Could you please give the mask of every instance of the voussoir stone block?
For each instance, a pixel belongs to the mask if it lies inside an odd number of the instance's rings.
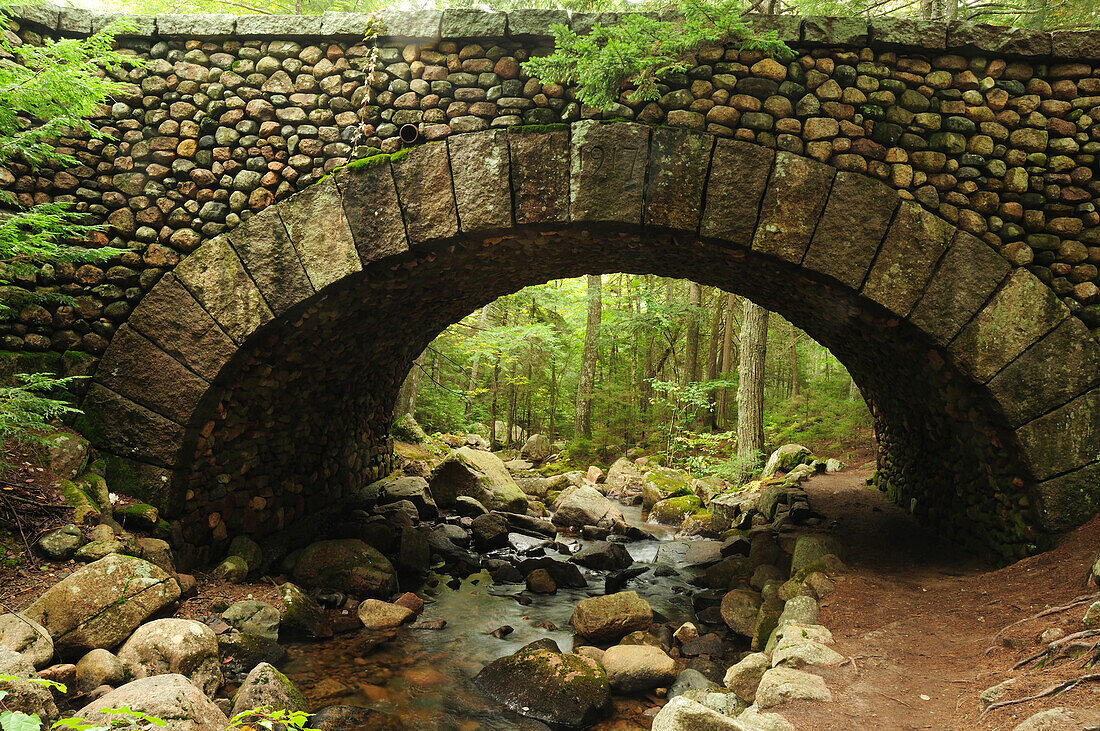
[[[570,133],[566,128],[550,132],[532,133],[521,130],[511,130],[508,134],[508,141],[516,224],[557,223],[569,221],[570,181]]]
[[[750,247],[756,226],[761,203],[775,159],[775,151],[748,142],[718,138],[712,155],[711,168],[706,188],[705,207],[700,226],[701,235],[711,238],[723,239],[740,246]]]
[[[291,307],[314,293],[314,288],[289,237],[278,208],[269,207],[251,217],[228,234],[230,242],[275,315],[279,315]]]
[[[96,372],[96,380],[116,392],[180,424],[186,424],[198,402],[210,386],[207,382],[190,371],[150,341],[124,324],[116,333]]]
[[[1068,311],[1049,288],[1028,271],[1018,268],[983,308],[949,345],[949,350],[968,373],[980,382],[986,382],[1029,347],[1049,332],[1068,316]]]
[[[272,314],[261,293],[252,280],[226,237],[222,236],[206,242],[177,265],[173,272],[180,281],[203,307],[236,342],[242,342],[259,327],[272,318]]]
[[[288,235],[314,288],[318,291],[363,268],[342,203],[336,182],[331,176],[308,187],[294,196],[294,203],[280,207],[280,214]]]
[[[646,197],[645,224],[691,231],[698,230],[714,137],[707,135],[675,128],[660,127],[653,130]]]
[[[458,234],[458,220],[446,142],[432,142],[410,149],[406,156],[394,161],[392,169],[405,219],[410,244],[414,246],[427,241],[451,238]],[[432,191],[426,196],[424,191]]]
[[[833,167],[808,158],[781,151],[776,154],[774,167],[765,192],[752,245],[752,249],[797,264],[802,261],[817,223],[826,204],[835,172]]]
[[[920,297],[929,278],[954,234],[954,226],[910,201],[902,201],[863,287],[863,294],[900,317],[906,316]]]
[[[1036,479],[1043,480],[1078,468],[1095,461],[1100,455],[1100,389],[1094,389],[1063,406],[1017,429],[1016,433],[1024,446],[1026,457]]]
[[[510,168],[508,144],[508,132],[499,129],[453,136],[447,140],[460,228],[464,233],[504,228],[512,224],[512,200],[510,188]]]
[[[87,435],[96,447],[121,456],[168,467],[175,467],[180,461],[179,453],[185,437],[184,427],[96,383],[90,387],[81,406],[84,415],[78,419],[78,424],[85,424],[81,431]]]
[[[56,30],[58,27],[59,17],[61,10],[56,6],[44,4],[30,4],[11,8],[14,17],[40,25],[50,30]]]
[[[1013,427],[1036,418],[1053,407],[1063,404],[1100,383],[1100,347],[1079,319],[1068,318],[1008,365],[989,382],[988,388]]]
[[[1049,531],[1060,532],[1069,530],[1085,522],[1100,510],[1100,461],[1040,483],[1034,489],[1036,513],[1043,528]]]
[[[860,174],[838,171],[823,213],[803,262],[804,267],[828,275],[853,288],[859,288],[885,235],[900,199],[895,191],[884,184]],[[861,225],[852,225],[857,219]]]
[[[649,152],[650,129],[640,124],[621,122],[606,123],[590,120],[575,123],[572,127],[570,181],[570,201],[571,219],[575,222],[607,222],[639,225],[642,221],[642,206]]]
[[[366,264],[390,256],[407,252],[409,247],[404,222],[390,163],[383,160],[372,164],[353,164],[335,172],[333,176],[340,190],[345,214],[362,262]]]
[[[223,365],[231,358],[237,347],[232,340],[178,281],[174,275],[170,274],[160,280],[141,301],[126,323],[150,339],[161,349],[208,381],[215,379]]]
[[[919,301],[908,317],[911,322],[930,335],[942,346],[946,345],[976,313],[1012,269],[1007,260],[986,243],[965,232],[958,231]]]

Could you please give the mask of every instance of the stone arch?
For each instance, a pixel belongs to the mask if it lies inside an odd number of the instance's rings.
[[[879,439],[880,487],[935,528],[1007,558],[1033,550],[1046,534],[1073,526],[1096,512],[1100,498],[1100,349],[1050,289],[1025,270],[1013,270],[991,247],[872,178],[755,144],[672,128],[594,122],[470,133],[352,164],[196,249],[150,291],[111,341],[84,402],[84,428],[108,459],[114,485],[154,500],[176,524],[176,543],[196,559],[234,533],[278,529],[389,470],[388,425],[398,386],[418,352],[445,326],[496,297],[554,277],[623,270],[685,277],[735,290],[784,315],[831,349],[848,367],[868,398]]]

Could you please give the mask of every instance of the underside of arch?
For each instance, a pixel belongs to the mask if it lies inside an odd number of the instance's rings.
[[[397,159],[374,158],[348,167],[199,248],[153,287],[112,341],[85,401],[85,428],[112,463],[118,485],[155,499],[177,522],[177,545],[192,547],[198,559],[227,536],[281,527],[389,471],[389,420],[398,387],[416,355],[441,329],[494,298],[552,278],[620,271],[682,277],[738,292],[785,316],[833,351],[857,380],[875,416],[880,450],[878,480],[892,498],[947,535],[1010,558],[1033,549],[1046,533],[1075,525],[1100,508],[1100,354],[1083,325],[1029,272],[1011,269],[996,251],[875,180],[792,154],[699,133],[627,123],[582,122],[571,127],[483,131],[413,148]]]

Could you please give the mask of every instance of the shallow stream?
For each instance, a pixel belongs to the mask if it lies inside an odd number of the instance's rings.
[[[538,639],[551,638],[566,652],[574,645],[569,620],[577,601],[604,593],[604,572],[580,568],[589,585],[586,589],[560,589],[553,595],[530,594],[522,584],[494,584],[486,571],[469,576],[456,589],[448,588],[449,577],[431,576],[437,584],[418,593],[427,600],[422,619],[447,621],[443,630],[400,628],[393,638],[375,646],[365,631],[346,633],[324,642],[290,644],[283,671],[304,691],[314,709],[335,703],[371,707],[400,717],[411,728],[450,730],[540,728],[507,711],[479,691],[471,681],[484,665]],[[667,622],[677,623],[693,619],[689,580],[694,573],[680,568],[682,555],[693,541],[673,539],[674,528],[644,523],[639,506],[621,508],[628,522],[645,528],[655,538],[625,544],[636,565],[663,563],[676,567],[680,574],[657,578],[652,570],[626,582],[624,589],[637,591]],[[490,633],[505,625],[514,630],[500,640]],[[564,561],[570,556],[547,547],[545,555]],[[531,599],[526,606],[515,599],[520,596]],[[572,539],[578,546],[585,541]]]

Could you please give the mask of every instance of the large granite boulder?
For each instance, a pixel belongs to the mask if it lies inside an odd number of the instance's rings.
[[[167,618],[150,622],[139,627],[119,650],[118,657],[131,677],[137,679],[153,676],[175,674],[186,676],[190,682],[208,696],[212,697],[222,683],[218,640],[213,631],[202,623],[188,619]]]
[[[623,457],[615,461],[608,470],[605,480],[605,489],[609,495],[627,495],[636,493],[641,490],[644,479],[644,473],[630,459]]]
[[[720,607],[720,612],[723,620],[730,629],[741,636],[750,638],[754,636],[759,610],[762,602],[760,594],[746,589],[734,589],[726,594],[723,598]]]
[[[0,692],[4,693],[3,699],[6,707],[10,710],[24,713],[29,715],[36,714],[48,724],[57,719],[58,711],[52,693],[46,686],[28,681],[39,678],[33,666],[28,660],[18,653],[0,645],[0,675],[14,678],[17,680],[0,680]]]
[[[576,605],[570,621],[576,633],[589,642],[596,644],[615,642],[631,632],[649,630],[653,620],[653,614],[650,605],[633,591],[626,591],[613,594],[585,599]]]
[[[820,676],[799,670],[782,667],[776,667],[764,672],[756,691],[755,704],[758,708],[766,709],[788,702],[797,700],[818,701],[832,701],[832,695]]]
[[[520,451],[520,455],[523,459],[528,460],[534,463],[540,463],[547,459],[552,453],[552,446],[548,438],[544,435],[536,433],[531,435],[525,442]]]
[[[610,687],[605,672],[594,660],[575,654],[564,654],[536,647],[530,647],[492,662],[480,671],[474,682],[485,693],[518,714],[550,724],[556,728],[575,729],[588,728],[611,710]]]
[[[774,451],[770,456],[761,475],[762,480],[773,476],[780,472],[788,473],[800,464],[810,464],[814,459],[813,453],[806,447],[796,444],[785,444]]]
[[[305,548],[294,568],[293,576],[296,583],[308,588],[325,588],[343,591],[362,597],[387,597],[396,591],[397,585],[395,570],[389,560],[374,548],[359,539],[340,539],[316,542]]]
[[[116,554],[111,554],[76,571],[49,589],[22,613],[42,625],[53,639],[57,653],[62,656],[80,655],[93,648],[113,649],[132,633],[141,623],[177,600],[181,594],[178,581],[160,568],[142,559]]]
[[[147,677],[135,680],[105,694],[79,710],[74,715],[89,722],[108,723],[117,716],[110,714],[108,710],[124,707],[160,718],[166,722],[165,731],[209,731],[228,728],[228,720],[224,713],[200,690],[190,683],[186,677],[178,674],[167,674]]]
[[[256,600],[243,600],[233,604],[222,613],[222,618],[232,627],[240,632],[274,641],[278,639],[280,620],[280,611],[270,605]]]
[[[677,696],[664,706],[654,717],[651,727],[652,731],[745,731],[746,727],[737,722],[734,718],[724,715],[684,696]]]
[[[658,502],[668,498],[688,495],[692,495],[692,480],[691,476],[680,470],[662,467],[656,467],[646,474],[642,487],[643,505],[646,509],[650,509]]]
[[[54,656],[54,645],[49,633],[39,624],[28,618],[17,614],[0,615],[0,647],[4,647],[18,653],[35,668],[45,667]]]
[[[611,530],[615,525],[625,523],[621,511],[608,499],[593,487],[586,485],[572,490],[558,508],[551,520],[554,525],[563,528],[579,529],[588,526],[594,526]]]
[[[458,496],[472,497],[490,510],[525,513],[527,508],[527,497],[517,485],[502,461],[493,453],[462,447],[453,452],[435,468],[430,483],[430,490],[439,506],[446,509],[453,508]]]
[[[603,655],[600,661],[607,675],[608,682],[614,691],[622,693],[633,693],[646,691],[659,687],[668,687],[677,677],[676,662],[659,647],[643,644],[636,645],[616,645],[609,648]]]

